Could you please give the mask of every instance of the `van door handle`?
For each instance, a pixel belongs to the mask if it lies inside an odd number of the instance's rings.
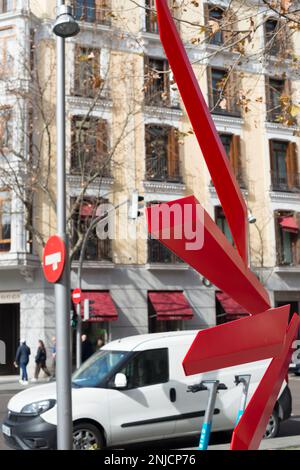
[[[175,388],[171,388],[170,391],[170,400],[172,403],[176,402],[176,390]]]

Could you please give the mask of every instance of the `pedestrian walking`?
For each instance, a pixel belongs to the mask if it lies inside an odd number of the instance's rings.
[[[41,370],[49,377],[51,376],[46,364],[47,356],[47,354],[45,346],[42,340],[39,340],[38,345],[37,354],[36,352],[35,362],[36,364],[34,377],[31,381],[35,382],[38,380],[39,374]]]
[[[94,352],[92,344],[87,337],[88,336],[84,334],[83,336],[82,334],[82,362],[84,362],[92,356]]]
[[[51,349],[52,361],[51,370],[51,374],[53,378],[56,376],[56,338],[54,337],[52,337],[52,345]]]
[[[16,367],[20,367],[21,371],[21,378],[19,382],[23,385],[28,385],[28,381],[27,366],[29,362],[29,358],[31,353],[30,349],[27,345],[25,339],[22,339],[16,353],[15,364]]]

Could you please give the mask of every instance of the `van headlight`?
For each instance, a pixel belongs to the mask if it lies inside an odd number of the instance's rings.
[[[32,414],[39,415],[49,410],[55,406],[56,404],[56,400],[45,400],[41,401],[35,402],[25,406],[21,411],[21,413],[28,414]]]

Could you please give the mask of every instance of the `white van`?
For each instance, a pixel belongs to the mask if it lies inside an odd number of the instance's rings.
[[[270,361],[262,361],[193,376],[186,377],[183,370],[182,362],[198,331],[189,331],[143,335],[121,339],[108,344],[95,354],[74,374],[72,379],[73,387],[72,392],[74,432],[73,431],[74,449],[82,449],[112,447],[187,436],[200,435],[203,418],[207,404],[208,392],[188,393],[188,386],[200,383],[203,379],[218,379],[227,386],[227,390],[223,390],[218,393],[213,424],[213,431],[233,430],[241,398],[241,386],[237,387],[234,382],[237,374],[252,374],[249,397],[250,399]],[[23,391],[12,398],[8,405],[8,414],[2,428],[6,441],[10,447],[22,449],[55,449],[57,416],[56,401],[56,384],[52,383]],[[268,427],[268,437],[274,437],[278,431],[279,422],[290,417],[291,411],[291,394],[285,381]]]

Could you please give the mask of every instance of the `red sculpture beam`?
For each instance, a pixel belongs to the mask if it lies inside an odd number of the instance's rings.
[[[149,232],[183,260],[208,279],[221,290],[227,293],[250,313],[254,314],[264,312],[271,307],[267,293],[254,274],[249,270],[240,257],[238,253],[232,246],[218,227],[204,209],[204,217],[200,217],[197,213],[197,206],[202,207],[194,196],[190,196],[161,205],[152,206],[147,209],[148,225]],[[192,224],[189,220],[192,216],[194,228],[198,230],[198,236],[204,236],[204,245],[200,249],[192,250],[186,250],[187,245],[193,240],[186,238],[185,226]],[[170,217],[162,218],[163,206],[167,206],[172,209]],[[177,233],[182,233],[182,237],[178,238]]]
[[[197,212],[198,203],[193,196],[168,204],[172,208],[176,205],[182,209],[180,217],[176,212],[167,220],[161,220],[158,205],[147,210],[149,231],[166,246],[228,294],[254,316],[204,331],[198,334],[183,363],[186,374],[194,374],[257,360],[269,357],[273,359],[251,400],[234,433],[231,446],[233,450],[258,448],[288,368],[292,352],[292,343],[297,333],[300,322],[299,317],[294,316],[290,325],[286,330],[289,307],[269,310],[270,306],[268,296],[264,288],[247,267],[247,208],[218,135],[184,48],[170,13],[166,0],[156,0],[161,39],[197,138],[230,227],[238,252],[232,247],[220,230],[204,210],[204,221]],[[190,231],[188,235],[195,233],[195,238],[200,234],[204,235],[204,245],[193,249],[187,249],[187,242],[191,246],[192,239],[187,236],[185,229],[188,224]],[[193,210],[185,212],[185,205],[191,205]],[[182,236],[178,238],[178,231],[181,227]]]
[[[248,218],[246,205],[238,184],[234,176],[230,163],[220,139],[200,88],[169,10],[166,0],[156,0],[160,37],[170,64],[178,87],[205,160],[231,230],[232,235],[240,255],[246,264],[248,256],[248,235],[247,228]]]
[[[231,444],[231,450],[254,450],[258,448],[266,429],[268,422],[273,410],[279,394],[282,383],[287,373],[293,351],[292,344],[297,336],[300,323],[299,315],[295,314],[292,319],[283,342],[283,347],[281,353],[273,359],[250,401],[234,432]],[[273,324],[269,328],[273,328]]]
[[[183,362],[183,367],[186,375],[191,375],[260,360],[272,358],[280,354],[283,344],[283,340],[288,324],[290,306],[286,306],[276,309],[272,309],[260,315],[249,317],[208,329],[199,332],[185,358]]]

